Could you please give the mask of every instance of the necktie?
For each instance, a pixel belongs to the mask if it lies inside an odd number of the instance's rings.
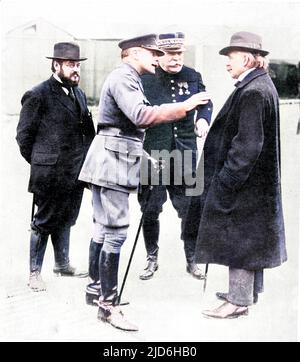
[[[68,95],[71,99],[74,104],[75,102],[75,95],[72,87],[70,87],[69,90],[69,94]]]
[[[74,104],[76,99],[75,96],[73,89],[69,84],[61,83],[61,86],[67,89],[68,91],[68,96],[72,101]]]

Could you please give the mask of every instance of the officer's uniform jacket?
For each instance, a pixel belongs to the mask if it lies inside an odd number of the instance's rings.
[[[152,123],[160,119],[165,120],[178,119],[184,117],[185,113],[182,106],[174,104],[158,106],[151,106],[145,95],[139,74],[131,65],[124,63],[110,73],[103,86],[100,98],[99,111],[98,132],[90,147],[80,174],[79,179],[93,184],[127,192],[135,191],[139,182],[140,164],[143,151],[143,143],[145,128],[149,127]]]
[[[144,144],[144,148],[150,155],[152,150],[165,150],[169,152],[176,150],[180,151],[191,150],[193,153],[193,161],[189,166],[186,164],[182,174],[188,174],[195,170],[196,164],[196,153],[197,147],[196,136],[194,130],[194,121],[203,118],[210,124],[213,107],[211,101],[205,105],[198,106],[195,110],[188,112],[181,122],[173,122],[156,125],[147,129]],[[205,90],[205,85],[203,84],[201,74],[193,69],[183,65],[182,70],[175,74],[168,73],[158,67],[155,75],[149,74],[142,76],[142,80],[146,97],[152,104],[159,105],[165,103],[175,103],[184,101],[194,94]],[[151,154],[155,157],[155,154]]]
[[[85,95],[79,87],[74,87],[74,92],[78,103],[76,105],[62,88],[60,83],[52,76],[49,80],[43,82],[24,94],[21,101],[22,105],[16,138],[22,155],[31,166],[31,170],[28,190],[38,195],[45,196],[55,192],[67,192],[73,190],[78,184],[78,176],[88,148],[95,134],[93,122],[88,109]]]

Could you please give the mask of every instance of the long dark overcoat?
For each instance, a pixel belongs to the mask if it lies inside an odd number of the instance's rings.
[[[252,270],[275,267],[279,265],[287,259],[285,244],[285,239],[281,195],[280,157],[279,109],[277,92],[267,72],[261,69],[256,69],[247,75],[229,98],[217,116],[207,137],[204,148],[204,191],[200,199],[200,222],[196,250],[196,262],[201,263],[214,263],[243,269]]]
[[[43,196],[55,193],[72,191],[79,182],[77,178],[88,148],[95,134],[93,122],[88,110],[85,94],[79,87],[74,88],[74,92],[79,105],[74,104],[71,99],[64,91],[58,81],[52,77],[24,94],[21,102],[22,108],[17,129],[17,140],[22,155],[31,165],[31,170],[28,191]]]

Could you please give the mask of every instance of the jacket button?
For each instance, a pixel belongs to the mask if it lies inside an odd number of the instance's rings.
[[[174,80],[173,79],[169,82],[174,83]]]
[[[178,102],[174,99],[171,101],[174,103]]]
[[[171,87],[172,90],[175,90],[175,87]]]
[[[172,97],[175,97],[175,94],[172,94]]]
[[[177,138],[177,134],[174,134],[174,137]]]
[[[177,127],[174,127],[174,130],[177,130]]]

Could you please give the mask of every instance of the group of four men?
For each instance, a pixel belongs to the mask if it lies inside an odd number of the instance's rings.
[[[249,305],[257,301],[257,293],[263,290],[263,269],[280,265],[286,258],[280,187],[280,159],[278,98],[276,90],[266,70],[265,56],[269,53],[262,49],[260,36],[252,33],[240,32],[233,35],[229,46],[221,50],[220,54],[228,56],[227,71],[240,82],[219,113],[208,134],[212,111],[212,103],[199,73],[183,64],[185,46],[183,33],[151,34],[120,41],[122,64],[109,74],[102,88],[99,107],[99,117],[96,136],[84,93],[79,88],[81,58],[78,45],[71,43],[55,43],[52,59],[53,77],[24,94],[17,132],[17,139],[22,155],[31,165],[29,191],[33,193],[37,211],[33,217],[30,244],[30,275],[29,286],[34,290],[46,289],[40,275],[49,234],[53,242],[55,261],[54,272],[62,275],[85,276],[69,264],[69,245],[70,227],[76,222],[85,184],[91,185],[93,204],[93,233],[89,251],[89,274],[91,281],[86,290],[87,302],[99,305],[98,318],[120,329],[136,331],[137,327],[125,319],[119,307],[118,288],[118,267],[121,247],[126,239],[129,224],[128,199],[130,193],[139,190],[138,198],[144,214],[143,232],[147,254],[147,266],[139,278],[143,280],[151,279],[158,268],[159,215],[168,195],[181,220],[187,272],[199,280],[204,277],[196,263],[215,263],[229,266],[229,293],[218,293],[218,297],[226,300],[219,309],[202,312],[207,316],[217,318],[231,318],[247,314]],[[190,152],[191,162],[177,163],[175,157],[167,167],[168,183],[160,177],[149,198],[150,186],[147,182],[140,185],[140,170],[143,157],[153,156],[153,151],[182,154],[186,151]],[[186,180],[195,177],[197,164],[197,136],[202,137],[208,133],[204,149],[204,192],[200,195],[189,196]]]

